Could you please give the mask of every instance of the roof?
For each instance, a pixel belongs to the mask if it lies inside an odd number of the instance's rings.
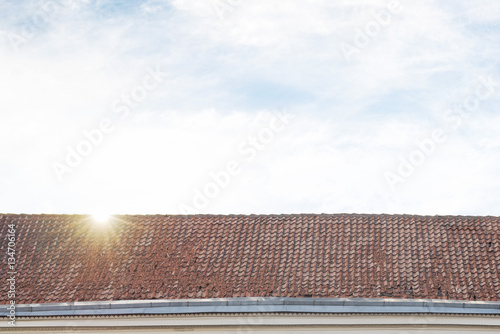
[[[6,255],[8,224],[16,224],[16,255],[17,259],[16,300],[18,304],[93,301],[258,297],[369,298],[435,299],[500,301],[500,217],[326,214],[266,215],[127,215],[115,216],[108,227],[99,226],[87,215],[24,215],[2,214],[0,218],[0,253]],[[0,304],[8,304],[7,285],[1,285]],[[0,280],[5,281],[7,273],[1,269]]]

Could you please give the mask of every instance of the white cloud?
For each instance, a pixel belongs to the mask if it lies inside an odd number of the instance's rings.
[[[241,173],[202,211],[226,213],[309,212],[374,212],[401,213],[500,214],[494,203],[498,198],[498,121],[499,91],[462,123],[421,167],[393,192],[387,185],[383,173],[397,168],[399,155],[406,156],[415,150],[415,141],[428,137],[434,128],[445,127],[442,113],[473,93],[479,77],[488,75],[500,81],[497,56],[500,50],[500,4],[496,1],[401,2],[401,13],[391,17],[391,22],[347,61],[340,47],[341,43],[355,44],[356,35],[375,19],[373,14],[387,8],[388,1],[268,1],[180,1],[154,0],[125,4],[103,1],[70,1],[50,12],[47,19],[15,52],[9,38],[20,35],[47,2],[0,3],[2,15],[0,51],[0,160],[1,212],[89,212],[105,205],[111,212],[176,213],[180,203],[192,201],[193,191],[210,181],[209,173],[221,169],[229,160],[240,157],[236,147],[267,124],[270,111],[285,107],[297,117],[251,162],[244,165]],[[51,163],[64,160],[67,150],[84,139],[82,131],[97,127],[102,118],[113,116],[112,105],[123,94],[128,94],[143,81],[147,68],[160,64],[167,74],[164,82],[122,120],[116,122],[115,129],[61,184],[57,181]]]

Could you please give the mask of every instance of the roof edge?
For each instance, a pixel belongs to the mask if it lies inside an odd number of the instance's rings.
[[[162,217],[166,216],[171,217],[274,217],[278,216],[285,217],[317,216],[322,217],[330,216],[343,217],[364,217],[368,216],[389,217],[404,217],[427,218],[454,218],[458,217],[465,218],[500,218],[500,215],[483,215],[439,214],[433,214],[391,213],[353,213],[342,212],[338,213],[283,213],[261,214],[257,213],[247,214],[239,214],[235,213],[227,214],[147,214],[117,213],[111,214],[112,216],[133,217]],[[16,213],[0,212],[0,217],[5,216],[28,217],[32,216],[41,217],[73,217],[92,216],[92,213]]]
[[[500,302],[423,299],[396,299],[332,298],[299,298],[277,297],[243,297],[239,298],[189,299],[153,300],[134,300],[83,302],[32,304],[16,304],[16,316],[27,317],[52,316],[82,316],[105,315],[160,314],[235,313],[371,313],[393,314],[404,313],[445,314],[495,314],[500,315]],[[0,309],[0,316],[7,316],[7,305],[3,305]]]

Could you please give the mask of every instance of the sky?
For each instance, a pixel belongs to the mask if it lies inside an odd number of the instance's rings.
[[[494,0],[409,1],[349,0],[146,0],[142,1],[76,0],[0,1],[0,213],[171,214],[375,213],[437,215],[500,215],[500,1]]]

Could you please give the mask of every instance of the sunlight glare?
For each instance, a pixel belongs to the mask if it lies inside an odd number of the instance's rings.
[[[102,213],[95,213],[91,215],[94,221],[99,224],[101,225],[105,225],[108,224],[112,216],[111,214],[100,212]]]

